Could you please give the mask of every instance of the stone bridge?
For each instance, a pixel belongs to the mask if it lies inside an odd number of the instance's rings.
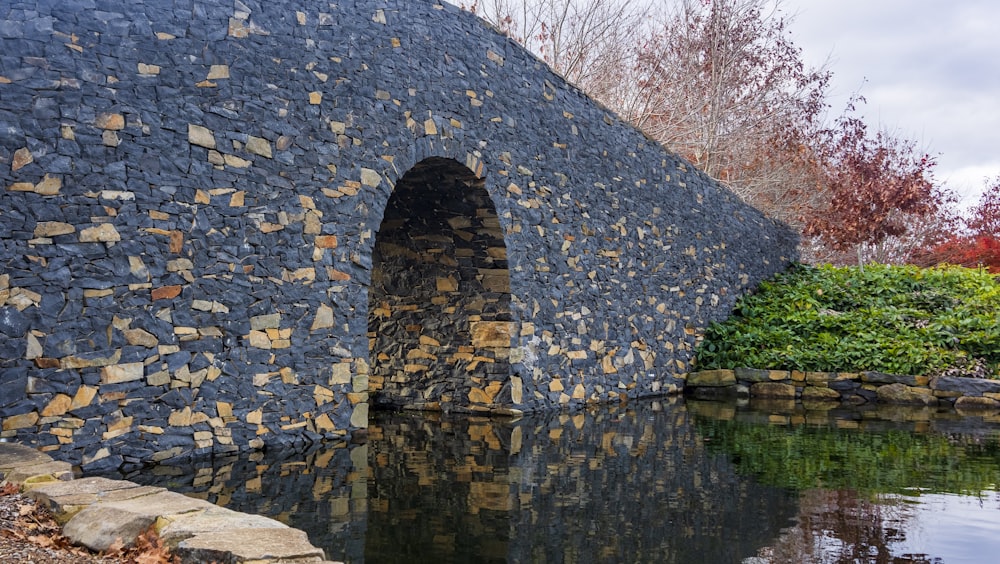
[[[469,14],[431,0],[172,0],[40,0],[0,5],[0,436],[40,447],[93,470],[221,452],[350,436],[367,425],[369,408],[381,406],[477,413],[519,413],[670,393],[682,387],[701,328],[729,313],[736,297],[795,259],[796,237],[572,87],[531,55]]]

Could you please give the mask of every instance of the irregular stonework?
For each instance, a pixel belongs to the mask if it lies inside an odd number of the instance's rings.
[[[795,259],[796,237],[590,100],[517,45],[453,5],[427,0],[351,0],[313,3],[284,0],[194,0],[164,10],[157,2],[74,2],[0,3],[0,390],[0,436],[32,444],[93,472],[202,455],[341,438],[366,427],[370,405],[513,414],[680,391],[700,332],[709,322],[726,317],[738,296]]]
[[[934,377],[889,374],[869,371],[859,373],[837,372],[808,372],[738,368],[734,370],[705,370],[689,374],[686,379],[685,393],[700,398],[733,397],[742,396],[741,390],[748,390],[751,397],[763,399],[780,399],[807,402],[814,406],[819,402],[842,402],[857,405],[872,403],[931,406],[951,406],[957,410],[971,412],[1000,412],[1000,381],[961,377]]]

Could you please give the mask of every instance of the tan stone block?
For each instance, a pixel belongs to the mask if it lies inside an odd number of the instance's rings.
[[[14,415],[3,418],[2,423],[2,431],[8,431],[26,428],[34,426],[40,417],[37,412],[32,411],[32,412]]]
[[[69,410],[70,411],[84,407],[89,406],[97,394],[98,390],[96,387],[82,386],[77,389],[70,405]]]
[[[154,348],[159,344],[158,339],[152,334],[140,328],[123,330],[125,338],[129,345],[138,346],[143,346],[147,348]]]
[[[59,359],[59,366],[64,369],[69,368],[81,368],[102,367],[117,364],[121,357],[122,351],[118,349],[109,356],[103,357],[82,358],[74,356],[70,356]]]
[[[326,249],[332,249],[338,247],[338,239],[336,235],[318,235],[315,240],[315,246],[319,248]]]
[[[25,359],[32,360],[43,356],[43,348],[39,340],[32,332],[28,332],[26,336],[26,342],[27,340],[25,355]]]
[[[249,346],[262,349],[271,349],[271,341],[266,333],[262,331],[251,331],[247,336]]]
[[[230,200],[229,207],[245,207],[245,191],[237,191],[232,194]]]
[[[73,233],[76,231],[76,227],[68,223],[49,221],[44,222],[38,222],[34,230],[34,237],[51,237]]]
[[[441,346],[439,341],[431,337],[422,334],[419,338],[419,344],[421,345],[437,347]]]
[[[100,129],[111,130],[122,130],[125,126],[125,120],[123,115],[119,113],[101,113],[96,116],[95,122],[95,126]]]
[[[211,149],[216,149],[216,142],[212,131],[205,127],[188,123],[188,139],[191,144]]]
[[[253,164],[252,161],[247,160],[231,154],[223,154],[223,161],[225,165],[236,168],[248,168]]]
[[[162,386],[170,384],[171,379],[168,371],[165,370],[149,374],[146,379],[148,385],[153,386]]]
[[[109,147],[116,147],[120,145],[121,141],[117,134],[117,132],[109,130],[102,131],[102,144]]]
[[[452,276],[448,276],[447,278],[439,277],[436,280],[436,289],[438,293],[454,292],[458,291],[458,281]]]
[[[112,422],[108,424],[107,429],[111,432],[125,430],[130,430],[133,422],[133,417],[129,416],[127,417],[122,417],[117,420]]]
[[[366,168],[361,168],[361,181],[362,185],[372,187],[378,187],[383,179],[377,171]]]
[[[510,348],[515,328],[513,322],[499,321],[478,321],[470,323],[470,329],[472,346],[476,348]]]
[[[135,363],[130,363],[113,365],[102,367],[101,384],[112,384],[128,382],[138,380],[144,378],[144,365],[140,362]]]
[[[26,146],[15,151],[12,160],[11,167],[12,173],[17,171],[33,161],[33,155]]]
[[[265,315],[255,316],[250,318],[251,326],[251,330],[259,331],[271,328],[278,329],[280,326],[281,317],[280,313],[274,313]]]
[[[806,383],[812,384],[827,383],[835,379],[835,373],[823,372],[806,372]]]
[[[246,422],[249,424],[255,424],[259,425],[262,424],[262,409],[257,409],[257,410],[247,413],[246,418]]]
[[[8,185],[7,190],[15,192],[33,192],[35,189],[35,185],[29,182],[19,182]]]
[[[159,75],[161,70],[161,66],[155,65],[142,63],[138,63],[137,66],[138,73],[141,75],[147,75],[152,76]]]
[[[246,144],[246,150],[251,153],[267,158],[272,158],[272,151],[270,143],[266,139],[252,136],[249,136]]]
[[[1000,408],[1000,402],[987,397],[980,397],[967,396],[960,397],[955,401],[954,406],[957,411],[964,412],[988,410],[992,411]]]
[[[469,392],[468,397],[470,404],[493,404],[493,398],[485,391],[479,388],[472,388]]]
[[[352,380],[351,365],[347,362],[339,362],[333,364],[331,368],[331,375],[329,381],[329,385],[345,385],[350,384]]]
[[[230,70],[228,65],[223,64],[219,65],[211,65],[210,69],[206,78],[207,80],[211,80],[226,79],[230,78]]]
[[[778,382],[758,382],[750,386],[750,395],[754,397],[767,398],[784,399],[795,398],[796,394],[796,387],[790,384],[786,384]]]
[[[168,272],[181,272],[193,270],[193,263],[190,259],[184,258],[178,258],[167,261],[166,267]]]
[[[736,384],[735,371],[726,369],[719,369],[717,370],[705,370],[689,374],[687,378],[687,386],[694,387],[720,387],[734,385]]]
[[[369,403],[360,403],[355,405],[350,420],[351,425],[357,428],[367,428],[368,426]]]
[[[549,386],[549,391],[554,392],[560,392],[564,391],[564,387],[560,379],[557,378],[550,381]]]
[[[114,225],[107,223],[80,230],[79,241],[84,243],[89,242],[117,242],[121,240],[121,237]]]
[[[329,433],[337,430],[336,426],[330,418],[328,414],[324,413],[314,418],[314,424],[318,432],[322,432]]]
[[[315,402],[318,406],[333,401],[334,396],[333,391],[329,389],[319,385],[315,385],[313,393]]]
[[[309,331],[315,331],[321,329],[328,329],[333,327],[335,323],[333,309],[329,306],[325,304],[321,304],[317,311],[316,315]]]
[[[57,394],[46,406],[41,413],[41,417],[59,416],[68,412],[72,404],[72,398],[65,394]]]
[[[181,427],[191,426],[192,422],[192,413],[190,407],[185,406],[181,411],[172,411],[168,418],[168,423],[170,426]]]
[[[790,372],[782,370],[768,370],[768,376],[769,380],[774,381],[782,381],[790,379]]]

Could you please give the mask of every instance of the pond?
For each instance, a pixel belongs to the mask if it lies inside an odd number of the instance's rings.
[[[241,511],[268,515],[306,531],[331,559],[349,562],[544,562],[567,563],[612,562],[740,563],[793,562],[985,562],[1000,554],[1000,418],[961,416],[953,412],[903,408],[808,410],[790,403],[738,405],[672,398],[596,408],[587,412],[526,417],[516,420],[448,417],[424,413],[373,413],[367,437],[302,452],[269,452],[193,463],[185,467],[158,466],[126,477],[135,481],[162,485]]]

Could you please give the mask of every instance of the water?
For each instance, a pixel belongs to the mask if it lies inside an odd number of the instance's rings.
[[[241,511],[266,514],[305,531],[332,559],[350,562],[547,562],[570,563],[609,562],[743,563],[786,562],[995,562],[1000,556],[1000,419],[909,409],[805,411],[793,404],[755,404],[755,408],[671,399],[602,407],[584,413],[548,415],[511,420],[451,418],[419,413],[375,413],[365,442],[333,444],[307,452],[278,452],[196,463],[186,468],[162,466],[127,477],[136,481],[161,484]]]

